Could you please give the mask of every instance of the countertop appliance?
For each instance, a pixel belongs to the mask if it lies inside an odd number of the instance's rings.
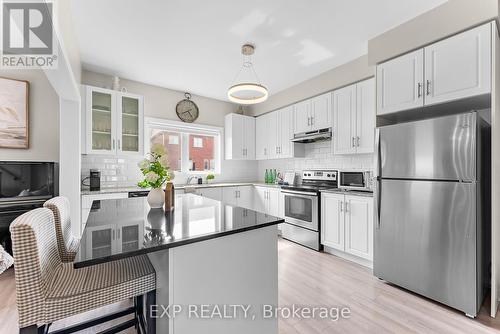
[[[483,274],[489,265],[488,247],[489,235],[490,175],[490,126],[475,112],[380,127],[377,131],[375,210],[374,247],[374,275],[380,278],[462,311],[471,317],[476,316],[484,296]]]
[[[361,171],[351,170],[340,170],[338,173],[338,188],[346,190],[371,191],[373,191],[373,172],[370,170]]]
[[[337,187],[337,170],[308,170],[302,172],[302,184],[285,185],[281,187],[281,197],[283,202],[285,223],[281,224],[282,237],[318,251],[321,250],[320,237],[320,191]]]
[[[101,173],[99,170],[95,169],[91,169],[90,172],[90,191],[99,191],[100,189],[100,183]]]
[[[325,129],[314,130],[316,131],[311,131],[295,134],[293,138],[292,137],[292,142],[303,143],[310,143],[314,142],[327,140],[331,140],[332,136],[332,129],[330,128],[323,128]]]

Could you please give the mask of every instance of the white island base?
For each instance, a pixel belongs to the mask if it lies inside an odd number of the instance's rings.
[[[278,270],[277,227],[273,225],[190,244],[147,254],[156,270],[157,280],[157,291],[156,302],[158,306],[156,311],[158,315],[156,328],[158,333],[179,334],[192,334],[196,333],[211,334],[278,334],[278,319],[264,317],[263,308],[267,305],[278,306]],[[165,310],[169,305],[170,318],[165,314]],[[245,319],[244,308],[249,308]],[[175,309],[180,312],[172,318]]]

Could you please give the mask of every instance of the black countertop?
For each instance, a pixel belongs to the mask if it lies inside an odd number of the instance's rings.
[[[227,205],[222,202],[193,194],[180,194],[175,197],[175,210],[166,213],[163,209],[151,209],[145,197],[94,201],[93,209],[90,213],[80,241],[80,246],[73,267],[78,268],[184,245],[282,223],[283,219],[239,207]]]

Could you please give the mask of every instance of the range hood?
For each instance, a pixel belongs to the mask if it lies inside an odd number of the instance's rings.
[[[299,134],[295,134],[293,140],[292,138],[292,142],[303,143],[310,143],[320,141],[331,140],[332,136],[332,129],[330,128],[326,128],[318,130],[300,133]]]

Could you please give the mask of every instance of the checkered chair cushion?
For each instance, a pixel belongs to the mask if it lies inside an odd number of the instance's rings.
[[[55,197],[45,202],[43,207],[49,208],[53,213],[55,221],[56,233],[60,257],[63,262],[72,262],[74,259],[78,250],[80,240],[72,235],[71,232],[70,206],[69,201],[66,197],[58,196],[60,197]]]
[[[15,263],[15,271],[17,303],[19,314],[19,327],[25,327],[36,324],[46,324],[60,319],[136,296],[142,295],[156,288],[156,281],[155,272],[147,256],[139,256],[87,267],[79,269],[74,269],[72,264],[61,262],[57,245],[54,226],[54,220],[51,210],[44,208],[39,208],[24,214],[14,220],[10,228],[12,238]]]

